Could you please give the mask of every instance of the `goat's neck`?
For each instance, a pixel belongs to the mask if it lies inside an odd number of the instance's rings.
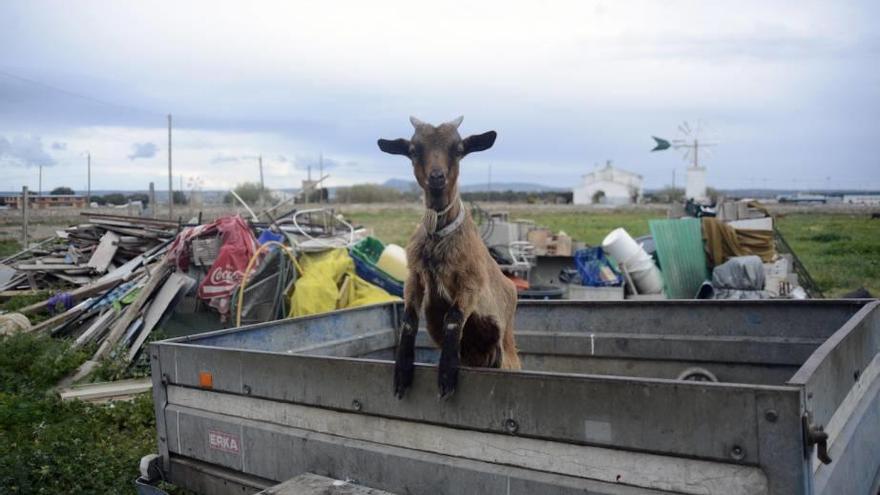
[[[442,197],[444,201],[442,204],[438,204],[437,198],[430,198],[429,193],[425,195],[425,203],[426,213],[424,221],[426,230],[430,235],[440,230],[456,220],[461,210],[461,201],[456,184],[450,190],[445,192]]]
[[[453,202],[449,206],[449,210],[443,216],[438,216],[437,225],[437,231],[443,228],[454,221],[459,214],[461,207],[461,202],[457,194],[451,201]]]

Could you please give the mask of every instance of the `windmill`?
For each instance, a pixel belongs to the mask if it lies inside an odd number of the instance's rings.
[[[691,165],[687,169],[687,179],[685,195],[687,199],[703,200],[707,198],[706,185],[706,168],[700,165],[700,158],[710,155],[710,148],[720,143],[716,140],[709,139],[710,129],[703,121],[698,121],[694,127],[686,121],[677,127],[684,138],[669,140],[652,136],[656,143],[655,147],[651,151],[661,151],[671,148],[678,150],[684,150],[683,159]]]
[[[193,176],[188,178],[187,183],[187,187],[190,191],[190,196],[189,201],[191,205],[196,206],[200,206],[203,204],[202,191],[204,184],[204,180],[199,176]]]

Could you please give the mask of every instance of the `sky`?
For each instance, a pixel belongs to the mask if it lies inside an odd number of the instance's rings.
[[[462,160],[460,181],[469,184],[496,182],[530,182],[560,187],[574,187],[584,174],[606,161],[644,176],[646,189],[682,183],[687,163],[679,150],[651,153],[652,137],[685,138],[678,126],[687,121],[700,139],[718,143],[701,156],[711,186],[721,188],[880,189],[880,31],[878,2],[745,1],[401,2],[222,2],[218,1],[154,2],[6,0],[0,3],[0,190],[37,189],[41,165],[43,191],[62,185],[81,191],[86,187],[86,155],[91,155],[91,189],[145,190],[152,180],[160,190],[167,189],[167,114],[172,114],[174,187],[220,189],[259,179],[258,156],[262,156],[267,188],[299,187],[310,166],[315,177],[322,162],[329,186],[412,178],[409,160],[379,152],[375,140],[411,136],[410,114],[436,124],[464,114],[461,135],[497,130],[495,147]]]

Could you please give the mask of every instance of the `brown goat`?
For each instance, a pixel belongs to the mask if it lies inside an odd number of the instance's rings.
[[[494,144],[496,133],[492,131],[462,139],[457,131],[462,118],[435,127],[411,117],[415,131],[411,139],[379,140],[378,145],[383,152],[407,156],[411,159],[416,179],[424,193],[426,211],[424,219],[413,235],[407,248],[409,275],[404,287],[405,309],[397,351],[394,378],[394,394],[400,399],[412,384],[415,341],[421,310],[425,313],[427,330],[441,352],[438,368],[438,383],[441,397],[449,397],[457,386],[459,365],[513,369],[521,368],[514,337],[514,319],[517,297],[513,283],[505,277],[482,242],[476,226],[460,200],[458,188],[459,162],[467,154],[488,149]]]

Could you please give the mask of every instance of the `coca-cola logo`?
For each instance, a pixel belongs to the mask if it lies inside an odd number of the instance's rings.
[[[219,267],[212,271],[209,277],[209,283],[216,285],[235,285],[241,278],[242,274],[237,271],[234,267],[225,266],[223,267]]]

